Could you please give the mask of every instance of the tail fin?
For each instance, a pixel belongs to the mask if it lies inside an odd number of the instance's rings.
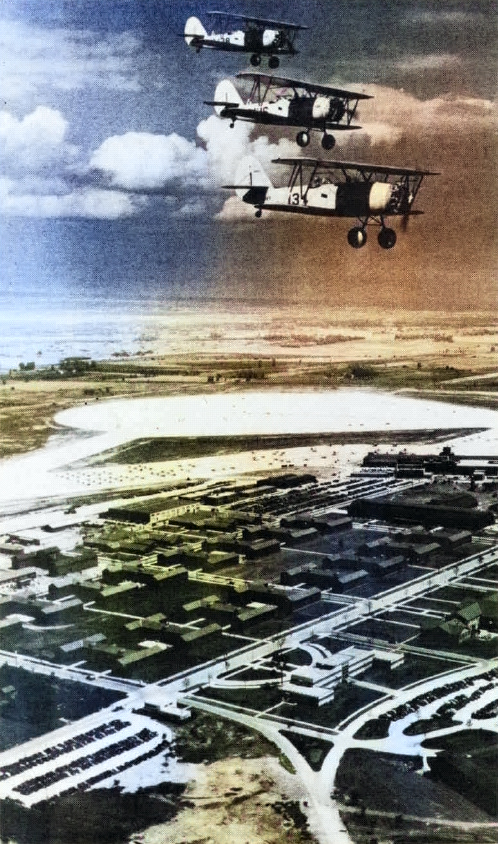
[[[243,101],[238,91],[230,80],[225,79],[218,83],[215,91],[213,104],[215,112],[219,117],[227,106],[238,107],[243,105]]]
[[[259,205],[264,201],[268,188],[272,188],[272,183],[259,162],[254,156],[246,156],[240,161],[236,171],[235,182],[235,188],[237,196],[250,204]]]
[[[207,32],[201,22],[197,17],[193,16],[188,18],[185,25],[184,34],[185,40],[188,46],[198,47],[202,46],[202,40],[207,36]]]

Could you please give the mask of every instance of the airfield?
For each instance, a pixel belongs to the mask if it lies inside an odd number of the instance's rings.
[[[213,841],[229,840],[235,829],[250,840],[279,841],[281,818],[294,842],[311,833],[320,842],[363,841],[374,826],[387,842],[396,840],[397,825],[419,835],[422,826],[440,841],[497,840],[494,814],[420,776],[437,751],[424,746],[425,739],[465,729],[495,734],[498,667],[492,633],[485,632],[467,645],[419,641],[424,620],[441,620],[467,600],[495,592],[498,552],[493,524],[469,537],[449,557],[447,550],[416,564],[407,558],[385,575],[364,571],[356,585],[334,585],[314,587],[304,581],[284,587],[281,575],[293,565],[320,566],[324,557],[359,555],[352,572],[367,564],[358,549],[396,532],[391,524],[357,517],[337,534],[282,533],[283,518],[344,519],[357,497],[403,494],[435,478],[400,478],[392,471],[373,472],[362,465],[368,452],[439,454],[444,445],[489,467],[498,434],[496,411],[436,402],[386,393],[352,383],[334,390],[271,392],[272,361],[255,389],[211,392],[212,359],[189,395],[178,398],[116,398],[88,393],[78,408],[57,415],[58,433],[43,449],[3,461],[4,489],[9,490],[9,465],[23,482],[2,497],[2,593],[4,601],[23,604],[3,621],[2,670],[25,668],[33,677],[86,687],[116,697],[105,706],[5,749],[0,756],[0,795],[29,809],[49,800],[87,794],[94,788],[132,787],[161,780],[194,781],[185,794],[199,807],[194,824],[187,809],[164,825],[139,830],[145,842],[195,840],[205,822],[214,825]],[[175,736],[198,712],[258,731],[286,761],[284,771],[273,758],[261,763],[217,760],[194,771],[175,757]],[[120,521],[132,503],[154,501],[159,493],[166,501],[186,497],[215,522],[209,527],[163,522],[163,537],[179,535],[161,565],[150,551],[120,552],[148,539],[151,528]],[[385,753],[397,761],[393,783],[409,782],[410,805],[388,790],[379,801],[353,802],[349,755],[371,751],[382,766]],[[274,538],[270,554],[244,546],[210,571],[194,550],[218,531],[255,536],[261,519]],[[137,582],[164,571],[162,587],[142,589],[140,602],[126,589],[106,606],[94,590],[103,577],[120,584],[123,559]],[[179,574],[177,599],[192,604],[193,619],[180,621],[178,601],[169,608],[176,638],[168,639],[154,615],[170,605],[167,576]],[[72,571],[65,555],[80,544],[104,543],[88,567]],[[38,568],[42,549],[59,547],[67,573]],[[492,407],[492,370],[484,367],[469,379]],[[194,644],[183,656],[178,632],[213,634],[205,650]],[[105,634],[111,649],[91,650],[101,612],[112,624]],[[259,512],[254,528],[225,526],[240,512]],[[463,335],[471,347],[488,356],[491,335]],[[223,448],[215,425],[222,407],[231,414]],[[189,433],[174,455],[160,453],[174,433]],[[138,444],[133,414],[156,427]],[[221,792],[220,785],[233,770],[240,770],[236,793]],[[64,623],[48,627],[38,619],[51,605]],[[470,481],[466,475],[451,479],[451,489],[467,495]],[[12,544],[27,543],[14,570]],[[492,492],[479,492],[480,509],[492,504]],[[28,392],[45,381],[14,382]],[[241,793],[250,808],[242,817],[237,808]],[[277,608],[293,595],[295,612]],[[290,488],[278,487],[278,478],[294,478]],[[152,395],[158,381],[142,376]],[[125,650],[120,625],[130,625]],[[349,678],[343,687],[338,682],[346,664]],[[204,406],[209,428],[198,427]],[[15,581],[31,568],[27,585]],[[271,795],[260,812],[261,793]],[[293,424],[290,407],[301,421]],[[316,422],[311,426],[301,408]]]
[[[479,513],[493,505],[493,460],[497,445],[495,348],[498,338],[489,314],[447,318],[417,314],[380,323],[375,313],[357,312],[326,321],[304,312],[299,322],[245,314],[238,317],[176,314],[167,325],[148,324],[133,355],[123,350],[107,361],[70,360],[53,369],[12,370],[2,384],[1,463],[1,670],[7,742],[0,753],[0,797],[28,813],[109,792],[115,802],[138,786],[155,789],[160,781],[172,782],[167,820],[143,824],[131,814],[128,840],[155,842],[197,841],[205,828],[214,840],[281,841],[282,824],[289,841],[398,841],[404,834],[419,842],[496,841],[498,833],[494,812],[426,774],[439,751],[430,741],[455,736],[455,750],[491,754],[498,727],[496,708],[497,662],[493,631],[485,627],[462,642],[427,637],[424,628],[495,592],[498,551],[494,524],[474,529],[446,528],[453,551],[434,542],[441,525],[425,527],[424,541],[405,538],[418,525],[347,514],[356,500],[409,495],[420,486],[444,496],[475,496]],[[399,476],[392,468],[372,470],[363,464],[368,454],[439,455],[445,446],[459,454],[463,473],[447,479],[424,469],[422,477]],[[60,708],[42,725],[8,722],[15,693],[20,703],[25,693],[14,678],[22,667],[43,696],[57,683]],[[364,557],[366,547],[399,542],[400,531],[402,561]],[[157,526],[127,521],[129,511],[156,513],[156,497],[170,502]],[[336,534],[292,526],[292,519],[322,524],[346,521]],[[343,568],[321,569],[323,559],[343,556]],[[481,478],[471,492],[470,464]],[[189,336],[193,355],[178,354]],[[220,723],[231,738],[227,745],[216,731]],[[87,705],[74,707],[72,688]],[[172,515],[179,498],[184,515]]]

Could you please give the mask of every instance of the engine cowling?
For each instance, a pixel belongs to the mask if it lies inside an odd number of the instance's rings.
[[[388,211],[393,188],[392,184],[381,182],[375,182],[371,185],[367,182],[345,182],[337,186],[336,205],[336,211],[339,216],[364,217],[374,214],[381,214]]]
[[[322,95],[318,95],[313,102],[312,115],[313,119],[324,119],[328,117],[330,108],[330,101],[328,97]]]
[[[266,29],[263,31],[262,42],[264,47],[269,47],[274,45],[278,42],[279,38],[279,31],[274,29]]]
[[[371,187],[369,198],[369,202],[370,210],[374,213],[381,213],[387,211],[392,195],[393,187],[390,183],[374,182]]]

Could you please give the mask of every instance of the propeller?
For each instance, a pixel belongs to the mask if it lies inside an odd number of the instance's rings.
[[[414,196],[410,190],[410,193],[405,195],[403,203],[403,211],[401,223],[401,231],[406,232],[408,228],[409,219],[413,212],[411,212],[411,206],[413,202]]]

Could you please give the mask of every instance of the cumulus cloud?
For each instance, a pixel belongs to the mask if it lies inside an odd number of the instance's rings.
[[[231,129],[228,121],[213,115],[198,124],[198,143],[175,133],[165,135],[142,132],[129,132],[109,137],[85,160],[80,149],[69,142],[69,125],[59,110],[41,106],[20,119],[5,111],[0,113],[0,162],[2,182],[0,208],[3,213],[42,216],[83,216],[114,219],[140,212],[150,201],[150,196],[159,193],[179,210],[171,213],[184,217],[208,213],[206,194],[217,193],[223,184],[232,184],[239,161],[248,155],[256,157],[275,184],[282,184],[282,169],[272,163],[276,158],[296,157],[299,153],[294,141],[286,138],[273,142],[250,123],[237,122]],[[454,135],[482,128],[497,128],[497,105],[487,100],[465,97],[440,97],[424,101],[402,91],[375,85],[367,88],[373,99],[362,102],[359,119],[364,131],[356,133],[336,133],[338,147],[360,137],[372,148],[381,144],[396,144],[403,137],[449,132]],[[217,218],[224,220],[245,219],[253,212],[236,198],[228,196]]]
[[[115,219],[133,214],[144,205],[141,198],[115,190],[103,189],[87,184],[74,188],[74,183],[79,180],[87,165],[82,159],[80,149],[67,141],[69,126],[63,115],[57,110],[39,105],[35,110],[20,119],[6,111],[0,112],[0,212],[7,215],[49,217],[81,217]]]
[[[249,155],[255,156],[266,169],[274,170],[271,163],[276,157],[287,157],[296,154],[296,147],[294,143],[285,138],[281,138],[277,143],[271,143],[268,137],[264,135],[258,135],[251,141],[251,135],[254,129],[253,124],[238,121],[232,130],[228,121],[213,115],[198,125],[197,134],[205,144],[208,160],[209,174],[206,180],[206,184],[215,187],[228,181],[233,180],[237,166],[241,159]]]
[[[123,135],[110,137],[92,154],[89,167],[100,172],[109,179],[110,186],[131,191],[162,191],[170,182],[178,180],[186,184],[191,184],[204,178],[206,174],[206,153],[193,142],[189,141],[175,133],[166,136],[139,132],[130,132]]]
[[[175,213],[182,216],[206,213],[206,206],[202,198],[203,193],[218,190],[224,184],[232,182],[238,162],[248,154],[255,155],[265,167],[272,171],[272,159],[296,154],[295,145],[286,139],[281,139],[274,145],[267,137],[261,135],[251,140],[253,125],[238,121],[232,130],[227,121],[213,115],[197,125],[197,133],[202,146],[175,133],[165,135],[132,132],[106,139],[90,157],[89,169],[99,174],[110,188],[133,192],[153,193],[158,192],[175,192],[181,198],[187,188],[196,195]]]
[[[68,123],[58,110],[39,105],[33,112],[20,119],[5,111],[0,111],[0,156],[4,167],[10,170],[35,173],[47,167],[62,167],[75,160],[79,148],[67,142]]]

